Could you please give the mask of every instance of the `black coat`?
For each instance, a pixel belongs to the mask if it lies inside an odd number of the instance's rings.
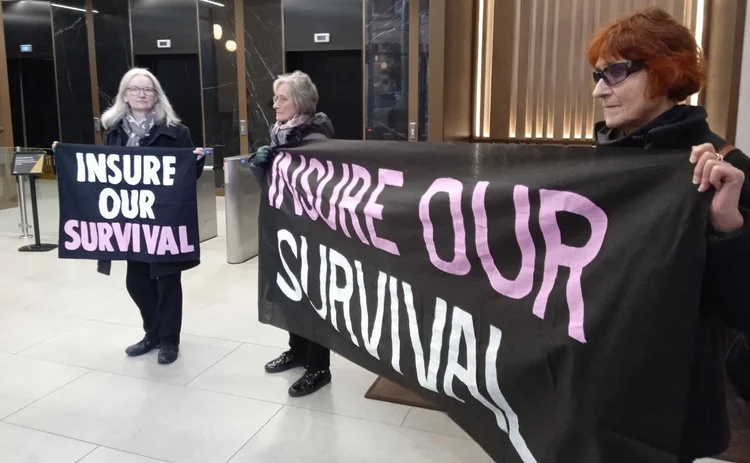
[[[721,234],[709,229],[705,272],[702,294],[701,311],[695,339],[691,380],[681,441],[680,458],[690,460],[718,455],[728,448],[730,433],[724,381],[724,336],[725,326],[745,331],[750,330],[750,230],[750,188],[746,180],[740,200],[740,210],[745,220],[744,226],[736,232]],[[710,142],[718,152],[727,142],[711,131],[706,120],[705,108],[679,105],[673,108],[638,130],[623,138],[600,122],[596,125],[597,145],[602,146],[623,146],[670,149],[684,149],[687,164],[692,146]],[[743,171],[750,180],[750,160],[738,149],[726,155],[726,161]]]
[[[181,124],[176,126],[156,125],[151,131],[148,137],[141,141],[141,146],[176,148],[194,148],[188,127]],[[150,264],[150,272],[153,279],[187,270],[199,266],[200,260],[183,262]],[[126,146],[128,137],[121,125],[119,123],[104,132],[103,144],[111,146]],[[202,174],[205,163],[205,156],[197,162],[197,178]],[[106,264],[100,263],[99,267],[102,273],[108,273]]]

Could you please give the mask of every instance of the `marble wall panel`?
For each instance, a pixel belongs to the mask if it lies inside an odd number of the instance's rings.
[[[66,5],[81,9],[81,11],[58,7],[52,4],[52,21],[60,130],[60,141],[71,143],[95,143],[94,130],[88,43],[85,9],[85,0],[67,0]]]
[[[396,0],[392,2],[382,2],[375,0],[365,0],[365,88],[366,96],[365,123],[367,140],[407,140],[408,126],[409,72],[409,0]]]
[[[217,187],[223,182],[222,168],[224,158],[240,154],[238,78],[237,65],[237,43],[235,23],[235,5],[233,1],[226,0],[223,7],[199,1],[198,8],[202,82],[205,128],[205,145],[214,149]]]
[[[246,83],[248,114],[249,151],[253,152],[259,147],[269,143],[269,128],[275,121],[275,112],[272,107],[273,92],[272,83],[283,71],[283,37],[281,0],[244,0],[244,15],[246,74]]]
[[[93,9],[98,12],[94,16],[95,51],[98,83],[100,109],[102,113],[113,104],[122,77],[132,66],[133,61],[129,4],[129,0],[93,0]]]

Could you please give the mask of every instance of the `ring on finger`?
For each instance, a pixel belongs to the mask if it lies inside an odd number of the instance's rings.
[[[721,162],[725,161],[724,160],[724,156],[722,155],[723,154],[715,153],[716,156],[718,161]]]

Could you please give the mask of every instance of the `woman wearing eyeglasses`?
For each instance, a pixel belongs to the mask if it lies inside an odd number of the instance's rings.
[[[302,140],[324,140],[334,137],[334,127],[327,115],[316,110],[319,99],[317,88],[308,75],[300,71],[278,76],[273,85],[274,94],[273,104],[276,114],[276,122],[270,129],[271,146],[261,147],[251,160],[251,165],[260,182],[264,178],[265,171],[272,161],[275,147]],[[305,373],[289,387],[288,394],[292,397],[301,397],[314,393],[331,382],[330,363],[330,351],[325,347],[291,332],[289,338],[289,349],[265,365],[265,371],[269,373],[280,373],[294,368],[305,367]]]
[[[151,72],[145,69],[133,68],[126,73],[121,80],[117,97],[112,106],[102,114],[101,121],[104,128],[104,145],[140,147],[194,148],[188,127],[181,124],[159,82]],[[182,317],[182,297],[181,272],[199,265],[199,261],[191,262],[150,264],[128,260],[127,264],[126,287],[131,297],[141,313],[145,335],[142,340],[126,349],[127,355],[133,357],[142,355],[159,348],[158,364],[171,364],[178,358]],[[195,148],[194,153],[198,156],[197,171],[198,177],[202,172],[205,161],[203,148]],[[109,262],[100,262],[100,271],[109,274]]]
[[[648,8],[599,30],[588,43],[587,58],[594,71],[595,88],[592,95],[603,105],[605,120],[595,125],[596,144],[605,147],[641,147],[645,149],[677,149],[685,151],[685,162],[693,165],[691,180],[699,192],[713,191],[707,232],[708,244],[701,313],[695,336],[692,376],[687,400],[679,454],[674,458],[681,463],[719,454],[728,447],[729,431],[723,377],[723,324],[746,331],[750,328],[750,309],[745,288],[750,282],[750,201],[743,171],[748,171],[750,160],[709,129],[705,108],[681,104],[689,97],[699,91],[705,79],[705,61],[690,31],[661,9]]]

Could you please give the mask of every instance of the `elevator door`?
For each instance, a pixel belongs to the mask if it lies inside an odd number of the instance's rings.
[[[7,62],[14,144],[18,146],[41,148],[50,147],[54,141],[59,140],[58,112],[54,62],[51,58],[9,58]]]
[[[317,110],[326,113],[332,121],[335,131],[335,138],[341,139],[362,140],[363,134],[362,53],[358,50],[335,51],[306,51],[288,52],[286,56],[286,66],[287,72],[299,70],[308,74],[318,89],[320,99]]]
[[[190,130],[192,140],[195,146],[203,146],[203,125],[199,59],[197,54],[181,54],[179,55],[135,55],[135,62],[138,67],[148,68],[159,80],[173,108],[182,121]]]

